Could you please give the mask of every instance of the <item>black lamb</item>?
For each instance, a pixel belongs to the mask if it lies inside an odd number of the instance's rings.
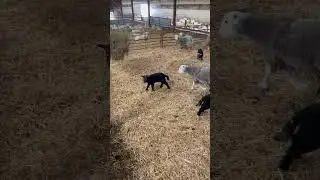
[[[197,59],[199,60],[203,60],[203,50],[202,49],[198,49],[197,52]]]
[[[146,90],[147,92],[149,87],[151,84],[152,90],[153,92],[154,90],[154,84],[157,82],[161,82],[160,88],[162,88],[163,84],[165,84],[169,90],[170,88],[170,87],[166,80],[166,77],[168,81],[169,80],[169,76],[163,73],[153,73],[155,74],[148,75],[144,75],[142,76],[143,78],[144,83],[148,83]]]
[[[197,114],[199,117],[201,114],[201,113],[208,109],[210,109],[210,94],[206,94],[208,95],[203,96],[196,105],[196,106],[200,106],[200,107]]]
[[[282,171],[287,171],[292,163],[294,159],[300,158],[302,154],[308,153],[317,150],[320,146],[320,103],[314,103],[299,111],[295,115],[288,123],[283,127],[281,132],[274,136],[274,140],[284,142],[289,140],[291,137],[291,144],[279,164],[278,168]]]

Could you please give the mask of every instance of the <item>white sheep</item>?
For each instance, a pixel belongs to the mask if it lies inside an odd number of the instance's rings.
[[[210,30],[210,26],[206,27],[208,26],[202,25],[198,28],[203,31],[206,31]]]
[[[181,21],[177,22],[176,21],[176,26],[181,27],[185,25],[185,22],[179,22]]]
[[[174,37],[175,40],[177,41],[179,37],[179,35],[177,34],[175,34]]]
[[[126,25],[119,25],[118,27],[119,29],[123,29],[127,27]]]
[[[252,13],[239,11],[232,11],[225,14],[221,22],[219,33],[221,37],[226,38],[242,37],[253,41],[263,49],[268,58],[265,61],[265,71],[264,76],[258,85],[260,87],[264,89],[268,89],[271,74],[279,69],[277,66],[281,64],[280,68],[295,76],[295,80],[291,81],[297,90],[305,90],[309,85],[314,83],[307,82],[305,78],[310,79],[317,80],[317,73],[319,73],[320,67],[320,21],[311,19],[300,19],[285,17],[279,17],[264,15],[260,15]],[[296,77],[304,78],[304,81],[298,82]]]
[[[137,29],[133,29],[131,32],[134,34],[140,34],[142,31],[143,30]]]
[[[201,66],[203,67],[195,66],[185,65],[181,65],[178,70],[178,73],[186,73],[192,76],[193,82],[191,89],[194,89],[195,84],[199,82],[200,84],[205,86],[207,88],[211,87],[210,86],[210,67],[208,66]],[[206,88],[202,88],[204,89]]]
[[[134,40],[135,38],[135,41],[140,40],[147,40],[149,37],[149,32],[146,32],[141,35],[135,36]]]

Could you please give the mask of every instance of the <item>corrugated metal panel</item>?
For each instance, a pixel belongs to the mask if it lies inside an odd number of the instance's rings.
[[[125,25],[125,24],[133,22],[132,20],[128,19],[118,19],[114,20],[110,20],[110,24],[114,25],[113,24],[121,25]]]
[[[151,25],[159,27],[163,27],[166,28],[171,27],[171,20],[167,18],[154,17],[150,17]],[[141,17],[143,21],[148,22],[148,18],[146,17]]]

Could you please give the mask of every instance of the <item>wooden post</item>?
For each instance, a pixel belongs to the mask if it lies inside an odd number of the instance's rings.
[[[176,12],[177,0],[173,0],[173,20],[172,18],[173,23],[172,21],[174,29],[175,29],[176,25]]]
[[[148,23],[149,29],[151,27],[151,23],[150,14],[150,0],[147,0],[148,6]]]
[[[104,77],[103,86],[104,90],[102,99],[102,103],[103,119],[106,119],[110,117],[109,111],[110,107],[108,103],[107,104],[107,99],[110,99],[109,92],[110,92],[108,87],[107,84],[110,80],[110,76],[106,73],[109,73],[108,69],[110,69],[110,44],[97,44],[96,46],[101,48],[105,50],[106,57],[106,61],[104,64]],[[111,30],[107,30],[108,34],[109,32]]]
[[[164,36],[164,31],[161,31],[160,34],[160,44],[163,49],[164,47],[164,42],[163,44]]]
[[[105,50],[106,57],[107,67],[110,67],[110,52],[109,54],[110,50],[110,47],[109,46],[111,45],[107,44],[97,44],[96,46],[101,48]]]
[[[144,41],[145,49],[147,48],[147,39],[145,37]]]
[[[134,21],[134,11],[133,0],[131,0],[131,4],[132,12],[132,21]]]
[[[122,20],[124,18],[123,14],[123,10],[122,5],[123,7],[122,3],[122,0],[121,0],[120,5],[121,3],[120,11]]]

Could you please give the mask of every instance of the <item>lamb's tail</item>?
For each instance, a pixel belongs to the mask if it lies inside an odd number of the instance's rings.
[[[170,80],[168,75],[165,75],[165,76],[169,82],[169,80]]]

